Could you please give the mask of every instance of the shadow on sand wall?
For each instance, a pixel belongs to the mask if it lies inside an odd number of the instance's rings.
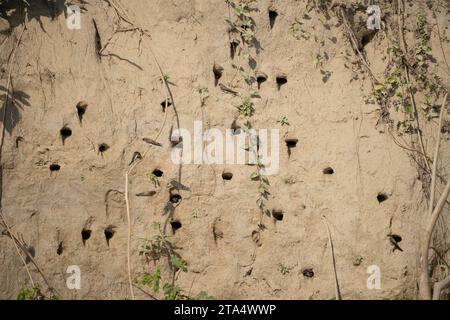
[[[44,30],[41,17],[47,17],[53,19],[66,12],[65,10],[66,6],[73,4],[78,4],[83,10],[83,5],[89,2],[82,0],[75,1],[57,0],[0,0],[0,19],[2,18],[9,23],[9,31],[10,31],[24,22],[26,16],[25,11],[28,16],[28,21],[35,19],[39,22],[40,26]],[[3,31],[2,33],[8,32],[8,31]]]

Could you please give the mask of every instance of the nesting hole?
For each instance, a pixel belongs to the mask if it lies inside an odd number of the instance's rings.
[[[213,70],[215,82],[216,87],[217,85],[219,80],[222,76],[223,74],[223,67],[215,63],[214,62]]]
[[[389,198],[388,197],[385,193],[378,193],[377,198],[378,202],[380,203],[385,201]]]
[[[370,31],[363,35],[361,39],[361,49],[365,48],[365,46],[371,42],[374,37],[376,33],[377,32]]]
[[[60,242],[59,243],[57,250],[57,254],[60,255],[62,254],[64,249],[63,247],[63,243],[62,241]]]
[[[159,169],[154,169],[152,173],[154,176],[158,177],[162,177],[163,175],[163,171]]]
[[[60,166],[59,164],[51,164],[49,168],[50,170],[50,171],[54,172],[55,171],[59,171],[61,167]]]
[[[180,202],[182,198],[180,194],[176,193],[171,193],[170,198],[170,202],[174,204],[176,204]]]
[[[285,141],[286,145],[289,149],[294,148],[297,146],[298,140],[299,139],[287,138],[289,139],[285,139]]]
[[[172,229],[173,233],[174,233],[179,229],[182,227],[182,223],[178,220],[173,220],[170,222]]]
[[[278,15],[278,13],[273,9],[269,9],[268,14],[269,14],[269,18],[270,28],[272,29],[275,23],[276,19]]]
[[[19,148],[20,144],[24,141],[23,137],[19,136],[16,138],[15,144],[16,148]]]
[[[327,167],[323,169],[323,174],[330,175],[334,174],[334,169],[330,167]]]
[[[282,210],[277,209],[273,209],[272,212],[272,216],[278,221],[282,221],[284,217],[284,214]]]
[[[98,148],[98,152],[102,154],[108,150],[110,148],[108,144],[104,143],[100,143],[102,144],[99,144]]]
[[[60,134],[62,139],[62,143],[64,144],[65,140],[72,135],[72,131],[69,127],[65,126],[60,130]]]
[[[285,85],[287,82],[287,76],[285,75],[280,75],[276,76],[276,82],[279,90],[281,87],[281,86]]]
[[[267,79],[267,75],[263,73],[258,73],[257,76],[256,80],[257,80],[258,89],[260,89],[262,83],[264,83]]]
[[[109,227],[105,228],[104,232],[105,238],[107,242],[108,246],[109,244],[109,242],[113,237],[115,233],[114,228],[113,226],[107,226]]]
[[[162,111],[165,112],[166,106],[169,107],[173,104],[168,100],[163,100],[161,103]]]
[[[226,172],[222,173],[222,179],[225,180],[231,180],[233,177],[233,173],[229,172]]]
[[[303,276],[308,277],[306,278],[310,278],[314,277],[314,273],[313,268],[305,268],[302,272]]]
[[[82,239],[83,241],[83,245],[91,236],[92,231],[88,229],[83,229],[81,232]]]
[[[83,117],[86,112],[87,106],[88,104],[86,102],[82,101],[76,105],[77,113],[80,123],[82,122]]]
[[[390,234],[390,236],[396,243],[400,243],[402,241],[402,237],[400,235],[394,234]]]

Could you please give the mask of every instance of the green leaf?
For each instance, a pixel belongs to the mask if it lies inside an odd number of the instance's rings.
[[[181,290],[178,286],[170,284],[171,283],[165,283],[163,287],[164,292],[165,300],[180,300],[181,298]]]
[[[160,269],[158,266],[156,270],[153,274],[144,274],[141,281],[142,284],[151,288],[154,292],[158,292],[160,287],[160,280],[161,278]]]
[[[407,103],[404,104],[404,109],[406,113],[411,113],[413,112],[411,104]]]
[[[250,178],[253,179],[251,180],[256,179],[260,177],[260,174],[257,172],[252,172],[254,173],[251,173]]]
[[[35,293],[33,289],[25,288],[24,288],[18,293],[17,298],[17,300],[34,300],[34,293]]]
[[[209,296],[205,291],[201,291],[201,292],[197,294],[197,295],[190,298],[192,300],[216,300],[216,298],[212,296]]]
[[[179,269],[185,272],[187,271],[187,267],[186,266],[187,264],[185,260],[180,257],[175,255],[171,255],[170,260],[172,264],[175,268]]]

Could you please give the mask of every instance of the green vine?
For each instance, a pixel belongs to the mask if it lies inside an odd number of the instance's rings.
[[[251,12],[256,9],[252,7],[254,0],[225,0],[234,15],[226,20],[229,26],[230,40],[233,43],[239,43],[239,48],[242,49],[245,65],[233,63],[232,65],[238,72],[247,85],[247,92],[244,94],[240,94],[241,99],[240,103],[235,107],[238,109],[239,115],[243,120],[243,128],[244,132],[249,133],[252,127],[251,118],[255,111],[255,106],[251,98],[260,97],[259,92],[252,87],[256,81],[256,76],[254,70],[256,63],[254,58],[252,57],[250,48],[252,48],[257,41],[255,37],[255,22],[251,16]],[[252,152],[255,159],[257,171],[252,173],[250,177],[253,180],[259,181],[257,204],[262,213],[269,215],[270,211],[267,209],[266,202],[270,193],[269,188],[270,184],[268,178],[262,174],[264,166],[258,154],[258,140],[256,137],[256,142],[250,138],[250,143],[243,148],[246,150]],[[236,41],[238,36],[241,41]]]
[[[198,299],[198,295],[193,297],[184,294],[182,289],[175,283],[176,277],[176,273],[180,271],[184,273],[188,271],[187,263],[179,254],[175,252],[170,236],[166,235],[159,223],[154,223],[153,226],[157,233],[151,239],[143,239],[143,243],[139,254],[145,258],[146,262],[159,262],[164,256],[167,260],[171,279],[163,281],[162,273],[160,264],[157,266],[153,273],[144,273],[141,277],[139,283],[141,286],[149,288],[155,293],[159,293],[161,288],[161,283],[163,282],[162,287],[163,295],[165,300],[181,300]],[[199,295],[201,298],[208,299],[214,299],[202,291]]]

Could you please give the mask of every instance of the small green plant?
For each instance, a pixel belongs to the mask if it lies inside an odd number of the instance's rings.
[[[43,300],[43,296],[40,291],[40,288],[37,286],[29,288],[31,287],[28,287],[24,286],[20,291],[17,296],[17,300]]]
[[[240,115],[244,117],[251,117],[255,111],[253,103],[251,100],[251,98],[247,96],[243,97],[242,96],[241,102],[237,107],[238,110]]]
[[[18,300],[59,300],[59,296],[53,295],[47,296],[42,293],[40,288],[38,284],[33,287],[23,286],[16,298]]]
[[[297,18],[296,18],[294,22],[290,25],[289,30],[293,37],[299,40],[303,39],[308,40],[311,38],[311,33],[305,30],[303,26],[304,26],[304,23]]]
[[[289,274],[292,268],[290,267],[288,267],[281,263],[279,263],[279,270],[282,275],[286,275]]]
[[[322,80],[325,84],[330,78],[332,73],[330,71],[323,69],[325,64],[329,59],[327,52],[322,52],[325,45],[326,39],[324,35],[326,31],[330,29],[330,25],[329,23],[330,17],[328,13],[328,5],[326,1],[316,0],[308,0],[302,15],[301,18],[295,18],[294,22],[290,25],[289,30],[293,37],[299,40],[303,39],[308,40],[312,39],[318,46],[317,52],[310,52],[311,59],[315,68],[320,70],[322,76]],[[312,19],[312,14],[314,14],[321,23],[323,27],[320,38],[316,33],[316,27],[314,24],[309,26],[311,31],[306,30],[308,24],[312,24],[307,21]],[[327,39],[335,43],[336,39],[335,37]]]
[[[190,298],[190,300],[215,300],[215,297],[211,296],[209,296],[207,292],[203,291],[201,291],[196,295]]]
[[[389,108],[393,108],[397,111],[404,113],[405,118],[401,120],[397,120],[395,124],[398,135],[411,134],[420,134],[417,128],[417,113],[414,96],[416,92],[422,91],[425,96],[424,106],[422,108],[425,118],[430,120],[438,115],[438,111],[435,106],[436,102],[442,91],[443,86],[442,81],[436,74],[430,74],[428,68],[431,58],[430,29],[427,25],[427,21],[425,15],[419,15],[417,19],[416,37],[418,41],[409,52],[403,52],[397,39],[391,39],[392,44],[388,49],[391,61],[385,73],[385,78],[382,84],[376,84],[373,91],[366,100],[369,103],[376,103],[380,105],[380,119],[389,122],[393,122],[389,117]]]
[[[200,86],[198,89],[198,92],[201,94],[210,92],[209,91],[209,90],[207,86]]]
[[[167,300],[180,300],[184,298],[185,298],[181,293],[181,288],[174,284],[169,283],[165,283],[163,287],[164,295],[164,299]]]
[[[416,78],[418,88],[424,90],[426,95],[437,97],[442,92],[445,87],[443,84],[442,80],[437,74],[430,74],[429,70],[429,65],[432,60],[432,50],[430,42],[430,28],[427,24],[427,18],[423,15],[419,15],[417,22],[417,32],[418,42],[413,49],[414,62],[412,63],[415,68],[411,68],[413,73]]]
[[[316,69],[319,68],[323,68],[323,66],[325,58],[319,53],[315,56],[313,63],[314,61],[314,66]]]
[[[239,58],[237,63],[232,63],[232,66],[235,70],[236,74],[240,74],[250,89],[252,85],[256,82],[254,67],[256,64],[256,60],[252,57],[250,48],[255,46],[256,40],[254,31],[255,29],[255,22],[251,16],[251,11],[258,10],[251,5],[257,1],[253,0],[225,0],[230,9],[230,16],[225,20],[229,27],[228,30],[229,31],[230,45],[232,49],[232,58],[234,58],[234,53],[238,51]]]
[[[171,255],[170,260],[172,266],[176,268],[176,270],[182,270],[183,272],[187,272],[187,263],[184,259],[177,255]]]
[[[163,256],[170,256],[173,251],[173,246],[171,242],[170,237],[163,232],[159,223],[155,222],[152,227],[159,232],[150,239],[143,239],[144,241],[139,252],[139,255],[144,256],[148,261],[159,260]]]
[[[166,257],[168,262],[168,268],[170,281],[163,281],[162,270],[160,265],[157,266],[153,273],[144,273],[139,280],[140,285],[150,288],[155,293],[159,293],[162,284],[164,300],[186,300],[190,298],[183,294],[181,288],[175,284],[176,274],[178,271],[187,272],[187,263],[180,255],[175,252],[175,248],[171,241],[169,236],[167,236],[161,227],[160,223],[154,222],[153,227],[157,234],[149,239],[143,239],[144,242],[139,253],[140,255],[145,257],[147,261],[159,261],[162,257]],[[199,294],[200,298],[205,296]]]
[[[235,32],[239,33],[244,42],[250,45],[254,37],[254,30],[255,24],[253,19],[250,14],[253,9],[250,5],[256,0],[249,0],[245,1],[241,0],[224,0],[232,9],[234,14],[235,19],[225,19],[229,26],[231,32]]]
[[[200,86],[197,90],[200,95],[200,99],[201,105],[202,106],[204,105],[206,100],[209,96],[209,90],[207,86]]]
[[[281,124],[281,126],[287,125],[289,126],[290,124],[287,117],[285,116],[284,116],[279,120],[276,122]]]
[[[145,274],[142,276],[141,283],[142,285],[150,287],[154,292],[159,292],[161,276],[160,268],[158,266],[154,273],[150,274]]]
[[[426,28],[426,17],[423,15],[419,15],[417,25],[418,26],[417,30],[419,34],[419,42],[415,49],[415,57],[417,64],[421,67],[425,66],[432,50],[429,43],[430,37]]]
[[[153,172],[149,172],[148,174],[147,172],[147,176],[150,181],[151,182],[153,183],[155,188],[159,187],[160,185],[158,178]]]
[[[242,128],[244,132],[249,132],[252,127],[250,120],[255,111],[254,102],[250,99],[260,97],[260,94],[253,87],[256,81],[256,76],[254,71],[256,64],[256,60],[252,57],[250,48],[253,47],[256,41],[254,32],[255,26],[255,22],[251,16],[251,12],[256,9],[251,6],[256,0],[224,0],[232,10],[233,18],[225,19],[229,26],[229,33],[232,44],[232,51],[235,52],[238,45],[240,48],[239,55],[243,57],[244,63],[240,60],[236,63],[232,63],[233,67],[247,85],[246,93],[240,93],[241,101],[237,107],[240,117],[244,118]],[[263,164],[258,156],[257,146],[255,141],[251,141],[250,144],[246,144],[243,149],[253,153],[253,155],[257,160],[257,172],[251,174],[251,179],[259,181],[257,205],[263,213],[269,214],[269,210],[266,207],[265,201],[270,193],[268,190],[269,182],[268,178],[262,175]],[[236,35],[241,38],[240,42],[236,37]],[[233,52],[232,58],[235,56]]]
[[[261,213],[270,216],[270,211],[267,207],[266,204],[266,200],[268,200],[268,195],[269,197],[270,193],[269,189],[270,183],[267,177],[261,173],[264,166],[260,157],[257,157],[257,171],[252,173],[250,177],[251,179],[259,182],[258,190],[259,194],[258,198],[257,198],[256,202],[261,211]]]

